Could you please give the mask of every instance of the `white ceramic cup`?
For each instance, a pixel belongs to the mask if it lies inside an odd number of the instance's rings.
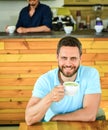
[[[79,84],[75,82],[73,82],[67,81],[69,82],[64,82],[63,85],[65,90],[65,94],[68,95],[73,96],[78,92],[79,88]]]
[[[102,32],[103,28],[103,25],[95,25],[94,28],[97,33],[98,33]]]
[[[71,33],[73,29],[73,27],[71,26],[64,26],[64,30],[66,34],[71,34]]]
[[[14,32],[16,28],[16,26],[12,25],[13,26],[8,26],[7,28],[7,32],[11,34],[14,33]]]

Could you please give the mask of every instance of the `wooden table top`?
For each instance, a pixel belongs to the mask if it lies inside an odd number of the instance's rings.
[[[25,122],[20,123],[19,130],[108,130],[108,121],[103,120],[105,121],[103,121],[99,120],[101,121],[89,122],[48,122],[38,123],[34,125],[30,126],[27,126]]]

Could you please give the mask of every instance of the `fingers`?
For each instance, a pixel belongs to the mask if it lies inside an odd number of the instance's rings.
[[[51,91],[51,95],[52,101],[57,102],[61,100],[64,96],[64,87],[62,86],[58,86],[60,87],[56,87]]]
[[[17,32],[20,33],[25,33],[25,28],[21,27],[20,27],[18,29],[17,27]]]
[[[5,28],[5,30],[8,34],[8,24]]]

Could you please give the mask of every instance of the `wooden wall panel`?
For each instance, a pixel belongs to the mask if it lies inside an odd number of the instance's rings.
[[[24,114],[26,106],[28,101],[31,96],[34,84],[38,77],[42,74],[53,68],[57,67],[56,54],[56,47],[59,40],[59,38],[42,38],[44,39],[38,38],[40,39],[0,39],[0,124],[18,124],[22,121],[24,121]],[[101,38],[80,38],[79,40],[81,41],[83,48],[82,64],[85,65],[94,67],[98,69],[101,77],[100,78],[102,89],[102,98],[100,106],[101,107],[105,110],[105,112],[108,120],[108,66],[108,38],[105,39]]]

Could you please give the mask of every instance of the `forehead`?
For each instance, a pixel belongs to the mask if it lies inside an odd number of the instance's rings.
[[[79,51],[78,47],[65,46],[62,46],[60,49],[60,50],[59,54],[62,55],[73,55],[74,54],[75,55],[79,55]]]

